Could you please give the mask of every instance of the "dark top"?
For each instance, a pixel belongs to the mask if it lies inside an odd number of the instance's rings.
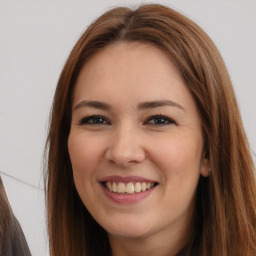
[[[31,254],[21,227],[18,221],[14,215],[12,211],[9,203],[7,197],[2,181],[0,176],[0,256],[31,256]]]

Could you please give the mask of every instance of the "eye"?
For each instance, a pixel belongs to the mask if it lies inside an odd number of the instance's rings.
[[[172,124],[176,124],[175,121],[174,121],[171,119],[165,116],[161,115],[154,115],[156,116],[151,116],[146,122],[147,124],[156,125],[160,125],[160,126]]]
[[[89,116],[82,119],[79,123],[79,125],[83,125],[87,124],[92,125],[107,125],[111,124],[107,121],[105,117],[98,115],[92,115],[94,116]]]

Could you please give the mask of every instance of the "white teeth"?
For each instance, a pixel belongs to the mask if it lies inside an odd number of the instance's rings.
[[[120,182],[117,187],[117,192],[120,193],[125,193],[125,184],[121,182]]]
[[[152,188],[154,185],[154,183],[138,182],[134,183],[130,182],[126,184],[127,183],[119,182],[120,183],[112,182],[106,182],[105,186],[111,191],[115,193],[124,194],[126,193],[131,194],[136,193],[143,192],[147,190]]]
[[[117,186],[115,182],[114,181],[112,188],[112,190],[110,191],[117,192]]]
[[[112,187],[111,183],[109,182],[108,181],[106,185],[108,189],[112,191],[113,190]]]
[[[145,182],[143,182],[141,188],[142,191],[146,191],[147,186]]]
[[[141,185],[138,181],[135,185],[135,192],[137,193],[141,192]]]
[[[134,193],[134,187],[133,183],[128,183],[126,187],[126,191],[125,192],[130,194]]]

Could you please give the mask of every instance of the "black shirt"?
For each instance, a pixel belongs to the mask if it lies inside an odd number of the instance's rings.
[[[14,215],[12,211],[9,203],[7,197],[2,181],[0,176],[0,256],[31,256],[31,254],[23,232],[21,227],[18,221]]]

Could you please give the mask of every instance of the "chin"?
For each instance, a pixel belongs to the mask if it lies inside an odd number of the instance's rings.
[[[130,238],[130,239],[134,238],[138,238],[146,236],[150,232],[150,228],[148,224],[143,221],[137,219],[136,221],[128,221],[124,218],[119,222],[116,220],[114,225],[113,222],[108,225],[106,225],[105,229],[109,235],[114,236],[126,238]]]

